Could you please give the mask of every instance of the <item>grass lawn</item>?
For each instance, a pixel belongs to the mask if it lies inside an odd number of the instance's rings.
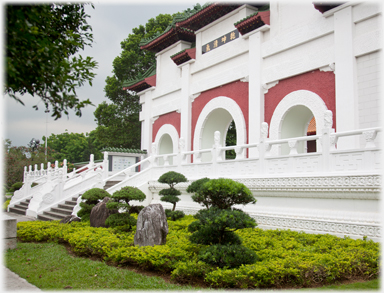
[[[189,290],[196,290],[200,289],[189,286],[184,286],[170,283],[159,277],[150,277],[139,274],[126,269],[110,266],[100,261],[94,261],[88,258],[76,257],[69,254],[64,246],[56,243],[26,243],[18,242],[17,248],[13,250],[7,250],[5,257],[5,264],[9,269],[28,281],[30,283],[44,290],[59,290],[63,289],[86,290]]]
[[[145,276],[127,269],[107,265],[103,262],[81,257],[76,257],[68,253],[64,245],[50,242],[48,243],[26,243],[18,242],[18,249],[5,251],[5,263],[8,268],[36,286],[44,290],[59,290],[63,289],[86,290],[207,290],[205,288],[174,284],[160,277],[152,276]],[[356,290],[380,290],[379,279],[366,282],[359,282],[350,284],[326,286],[317,288],[302,290],[347,290],[351,291]]]

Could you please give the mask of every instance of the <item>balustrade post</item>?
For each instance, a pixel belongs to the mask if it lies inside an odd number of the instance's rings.
[[[108,156],[108,152],[104,152],[104,154],[102,166],[103,170],[102,175],[102,179],[104,179],[108,178],[109,164]]]
[[[47,182],[51,181],[51,164],[49,161],[47,164]]]
[[[90,156],[89,169],[93,169],[94,165],[94,156],[92,153]]]
[[[260,139],[260,143],[258,147],[259,157],[259,170],[260,174],[264,174],[266,170],[266,162],[265,160],[267,148],[268,146],[270,150],[270,148],[269,144],[266,144],[266,142],[268,134],[268,123],[264,122],[262,122],[261,126]]]
[[[41,162],[40,171],[41,176],[44,176],[44,164],[42,163]]]
[[[57,171],[59,167],[58,166],[58,162],[56,159],[55,164],[55,171]]]
[[[218,173],[217,170],[217,162],[222,160],[221,155],[220,147],[221,147],[220,141],[221,135],[220,131],[215,131],[214,134],[214,144],[212,147],[212,152],[211,150],[212,156],[212,165],[214,174],[214,178],[216,178]]]
[[[67,159],[64,159],[63,162],[63,168],[62,166],[63,170],[62,177],[65,181],[66,180],[67,172]]]
[[[336,136],[331,134],[335,131],[331,128],[333,123],[332,115],[332,111],[328,110],[324,112],[324,127],[322,132],[322,136],[320,139],[322,146],[323,170],[321,171],[325,172],[329,172],[331,168],[331,157],[330,150],[335,149],[336,137]]]
[[[24,183],[25,183],[28,175],[27,166],[24,166],[23,182]]]

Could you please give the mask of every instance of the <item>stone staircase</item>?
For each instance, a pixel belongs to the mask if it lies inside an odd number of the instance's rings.
[[[120,182],[122,181],[107,181],[104,187],[104,191],[105,190],[111,187]]]
[[[23,215],[26,215],[26,210],[28,209],[28,205],[29,205],[31,199],[26,199],[25,201],[21,202],[20,203],[15,205],[14,207],[10,207],[9,210],[11,212]]]
[[[50,211],[44,211],[42,215],[38,215],[37,219],[41,220],[46,221],[60,220],[67,216],[72,214],[73,210],[73,209],[77,203],[77,197],[74,197],[70,200],[68,200],[63,203],[65,204],[60,204],[56,207],[51,208]]]

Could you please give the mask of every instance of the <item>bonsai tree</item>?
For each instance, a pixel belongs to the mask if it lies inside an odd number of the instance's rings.
[[[93,188],[86,191],[81,197],[86,200],[85,201],[80,203],[80,205],[81,209],[80,209],[77,214],[79,218],[80,217],[82,221],[88,221],[90,218],[90,214],[93,207],[102,200],[106,197],[110,197],[109,193],[103,189],[99,188]]]
[[[164,189],[160,190],[159,195],[163,195],[160,199],[161,201],[168,202],[173,204],[172,210],[168,209],[165,209],[165,214],[173,220],[184,217],[185,214],[181,211],[175,211],[176,203],[181,200],[178,196],[182,193],[174,187],[177,183],[183,182],[187,182],[187,178],[182,174],[172,171],[170,171],[160,176],[161,177],[157,180],[161,183],[169,184],[169,188]]]
[[[198,194],[198,193],[204,184],[210,180],[210,179],[206,177],[197,180],[193,182],[187,187],[186,191],[189,193],[193,193],[195,194],[191,196],[193,201],[203,204],[207,209],[209,208],[208,203],[203,200],[203,198],[200,198]]]
[[[136,226],[136,219],[130,214],[135,213],[139,213],[143,206],[134,206],[130,204],[130,201],[139,201],[141,202],[145,200],[146,196],[141,190],[135,187],[127,186],[117,191],[112,194],[111,199],[106,205],[108,209],[113,210],[119,210],[119,213],[111,214],[106,220],[105,225],[114,227],[119,226],[126,226],[126,230],[130,230],[132,226]]]
[[[188,229],[192,234],[190,237],[191,242],[198,244],[211,245],[199,252],[199,259],[209,264],[221,267],[237,267],[243,264],[255,263],[257,257],[254,251],[242,246],[242,241],[235,231],[239,229],[256,227],[256,221],[246,213],[238,209],[232,207],[236,204],[242,204],[255,203],[256,201],[249,189],[243,184],[234,181],[230,179],[211,179],[200,186],[193,199],[207,208],[201,210],[194,216],[197,220],[189,225]]]

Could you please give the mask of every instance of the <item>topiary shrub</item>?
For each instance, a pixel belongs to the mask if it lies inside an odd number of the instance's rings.
[[[81,218],[82,221],[88,221],[90,218],[90,214],[93,207],[106,197],[110,197],[109,193],[103,189],[99,188],[92,188],[87,191],[81,196],[84,201],[85,198],[85,201],[80,203],[80,205],[81,209],[78,211],[77,216]]]
[[[210,180],[210,179],[206,177],[197,180],[193,182],[187,187],[186,191],[189,193],[195,193],[191,197],[193,201],[200,203],[206,207],[208,210],[209,206],[209,203],[204,201],[204,198],[200,198],[198,195],[198,193],[204,184]]]
[[[212,265],[217,266],[221,268],[225,267],[230,268],[235,268],[240,266],[243,264],[250,264],[254,263],[258,259],[256,253],[252,250],[248,248],[241,245],[225,245],[217,244],[208,247],[200,252],[198,256],[199,260]]]
[[[200,210],[194,217],[198,220],[191,223],[188,227],[189,232],[191,232],[190,241],[197,244],[212,245],[200,252],[199,259],[209,264],[220,267],[237,267],[243,264],[248,264],[253,263],[256,259],[256,254],[247,248],[241,246],[242,241],[240,237],[234,233],[236,230],[256,227],[256,221],[243,211],[232,207],[234,204],[240,204],[255,203],[256,201],[249,189],[243,184],[234,181],[230,179],[224,179],[223,178],[209,180],[197,187],[195,196],[191,198],[195,201],[203,205],[208,208]],[[242,255],[237,258],[237,253]]]
[[[218,178],[220,179],[212,179],[207,181],[197,190],[196,195],[191,197],[194,201],[208,208],[213,206],[217,207],[221,209],[227,209],[232,207],[233,205],[240,204],[256,203],[256,200],[253,196],[250,190],[243,184],[230,179]]]
[[[146,196],[141,190],[135,187],[127,186],[113,193],[110,201],[106,204],[107,208],[112,210],[115,209],[119,210],[119,213],[113,214],[108,217],[105,222],[106,226],[113,227],[121,226],[125,226],[125,230],[130,231],[131,227],[136,225],[137,220],[130,214],[139,212],[144,206],[132,206],[129,202],[133,200],[141,202],[145,200]]]
[[[183,182],[187,182],[187,178],[182,174],[172,171],[170,171],[160,176],[161,177],[157,180],[161,183],[169,184],[169,188],[160,190],[159,195],[163,195],[160,199],[161,201],[168,202],[173,204],[172,210],[166,209],[165,210],[167,218],[171,218],[173,220],[179,219],[185,216],[184,212],[180,211],[175,212],[176,204],[181,199],[177,196],[181,195],[181,192],[173,187],[178,183]]]
[[[234,233],[237,230],[247,228],[253,228],[257,225],[255,220],[246,213],[241,210],[233,209],[228,209],[224,210],[216,207],[212,207],[209,209],[203,209],[193,216],[199,221],[192,222],[188,227],[188,231],[192,233],[190,239],[192,243],[208,245],[219,244],[241,244],[241,240],[238,235]]]

